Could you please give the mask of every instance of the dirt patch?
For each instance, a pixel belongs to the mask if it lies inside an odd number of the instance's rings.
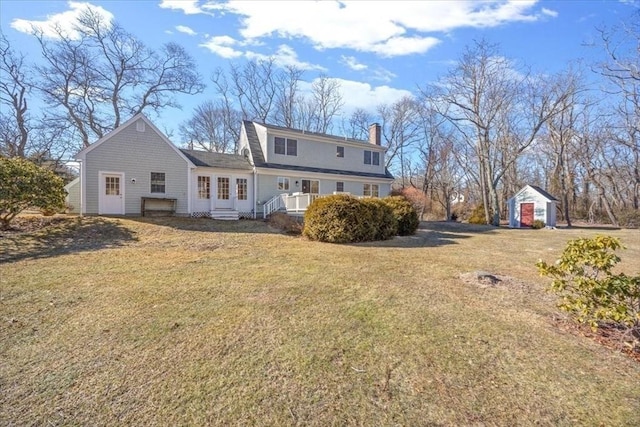
[[[478,286],[482,288],[490,288],[501,287],[528,293],[533,291],[538,288],[530,283],[510,276],[494,274],[486,271],[473,271],[475,272],[462,273],[459,277],[464,283]]]
[[[631,358],[640,363],[640,345],[634,346],[628,333],[624,330],[611,324],[603,324],[595,331],[588,325],[579,323],[566,316],[555,316],[552,320],[553,325],[559,329],[572,335],[585,337],[595,341],[607,348],[624,353]]]

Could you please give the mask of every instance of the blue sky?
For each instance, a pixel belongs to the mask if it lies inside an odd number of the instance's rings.
[[[345,102],[345,114],[357,107],[373,110],[377,104],[391,102],[438,78],[458,59],[466,46],[482,38],[499,44],[504,55],[539,72],[552,73],[564,69],[573,60],[584,60],[588,65],[601,58],[602,50],[591,46],[597,40],[596,27],[613,26],[637,12],[640,2],[635,0],[453,1],[279,1],[232,1],[222,2],[202,0],[56,1],[0,0],[0,26],[16,50],[26,53],[29,60],[37,60],[36,43],[28,33],[34,24],[45,31],[54,23],[68,28],[83,8],[96,8],[108,18],[115,20],[150,46],[155,48],[168,41],[180,43],[192,54],[206,83],[215,67],[227,67],[229,62],[273,56],[278,64],[295,65],[306,70],[304,77],[310,83],[320,72],[340,80]],[[180,98],[182,110],[168,110],[159,118],[165,129],[177,129],[180,122],[188,118],[193,107],[215,96],[210,84],[203,94]]]

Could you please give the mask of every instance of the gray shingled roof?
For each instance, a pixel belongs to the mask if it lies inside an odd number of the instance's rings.
[[[529,186],[538,192],[546,198],[552,201],[559,201],[556,198],[544,190],[537,186],[531,185]]]
[[[204,151],[181,149],[180,151],[196,166],[221,168],[226,169],[237,169],[252,170],[252,167],[247,158],[240,155],[217,153]]]
[[[363,140],[357,139],[322,133],[314,132],[291,128],[283,127],[275,125],[261,123],[260,124],[268,129],[276,130],[280,130],[288,132],[295,133],[302,135],[319,136],[321,137],[333,139],[337,142],[341,142],[345,141],[358,143],[365,144],[370,144],[369,140]]]
[[[370,173],[364,172],[353,171],[334,169],[329,169],[299,166],[268,163],[264,163],[261,167],[265,168],[286,170],[317,173],[321,173],[342,175],[364,177],[373,178],[392,179],[394,178],[389,171],[385,169],[385,174]]]
[[[247,137],[252,157],[255,166],[257,167],[261,166],[265,164],[265,160],[257,133],[253,122],[245,120],[243,122],[247,135]]]

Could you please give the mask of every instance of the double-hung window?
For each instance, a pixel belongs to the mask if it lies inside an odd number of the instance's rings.
[[[274,150],[275,154],[278,154],[292,156],[297,156],[297,140],[293,139],[284,138],[278,137],[274,137]]]
[[[165,193],[166,186],[165,173],[151,172],[150,177],[150,193]]]
[[[377,184],[364,184],[363,189],[363,196],[368,197],[379,197],[379,185]]]
[[[366,150],[364,152],[364,164],[369,165],[374,165],[379,166],[380,162],[380,153],[376,151],[372,151]]]
[[[289,178],[285,177],[277,177],[277,189],[280,191],[288,191],[289,189]]]

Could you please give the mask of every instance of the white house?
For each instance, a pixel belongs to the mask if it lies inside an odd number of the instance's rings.
[[[80,164],[80,176],[78,181],[69,184],[68,191],[79,213],[90,215],[144,215],[160,211],[169,211],[173,214],[187,216],[208,216],[224,219],[264,216],[278,209],[301,213],[315,197],[336,192],[345,192],[360,196],[386,196],[390,191],[392,177],[384,165],[385,150],[380,144],[380,127],[372,124],[370,142],[350,139],[245,121],[242,124],[239,155],[215,153],[177,148],[145,115],[138,114],[93,144],[79,152],[76,157]]]
[[[509,227],[515,228],[532,227],[534,220],[540,220],[544,222],[547,227],[556,227],[556,209],[557,199],[537,186],[527,185],[508,200],[509,222]]]

